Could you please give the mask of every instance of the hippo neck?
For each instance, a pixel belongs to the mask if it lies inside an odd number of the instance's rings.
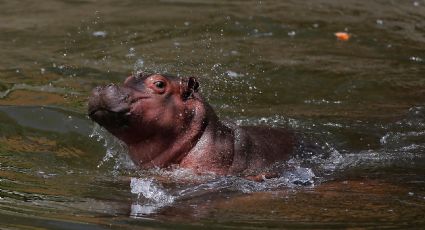
[[[217,116],[209,105],[205,105],[202,101],[192,101],[190,107],[193,108],[193,115],[190,120],[190,124],[181,131],[181,134],[177,136],[173,139],[169,139],[165,141],[161,141],[161,137],[154,139],[145,140],[140,142],[129,145],[129,152],[134,162],[143,168],[161,167],[166,167],[170,165],[179,163],[191,150],[195,146],[199,139],[203,136],[207,126],[218,121]]]
[[[211,172],[221,175],[229,174],[234,158],[234,135],[233,130],[219,121],[216,116],[215,119],[211,120],[197,143],[179,163],[181,167],[189,168],[198,173]]]

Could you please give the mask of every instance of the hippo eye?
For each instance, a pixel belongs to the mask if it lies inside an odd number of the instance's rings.
[[[154,84],[157,88],[162,89],[166,88],[165,87],[165,82],[161,81],[156,81]]]
[[[154,84],[156,88],[160,89],[164,89],[165,87],[165,82],[161,81],[157,81],[152,84]]]

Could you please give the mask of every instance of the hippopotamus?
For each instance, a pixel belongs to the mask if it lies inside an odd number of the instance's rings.
[[[199,91],[199,81],[194,77],[178,77],[166,74],[155,74],[139,73],[128,77],[122,85],[110,84],[106,86],[98,86],[93,90],[88,103],[88,111],[89,117],[125,143],[128,147],[129,156],[135,164],[143,169],[159,167],[166,168],[175,165],[192,170],[197,173],[212,173],[220,175],[237,175],[255,179],[269,177],[275,172],[262,173],[265,169],[275,163],[287,160],[293,152],[297,142],[293,132],[282,128],[275,128],[264,126],[239,126],[229,121],[225,122],[220,120],[212,108],[206,101]]]

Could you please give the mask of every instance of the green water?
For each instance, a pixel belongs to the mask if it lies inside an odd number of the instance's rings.
[[[305,1],[81,1],[0,1],[0,228],[5,229],[185,229],[210,228],[214,229],[269,228],[424,228],[425,222],[425,1],[343,1],[327,0]],[[133,168],[125,157],[125,148],[103,130],[93,124],[86,115],[86,105],[90,90],[97,85],[122,82],[131,73],[140,70],[163,72],[185,76],[196,76],[201,83],[201,90],[221,118],[244,124],[280,126],[293,129],[322,146],[326,153],[323,158],[296,159],[296,165],[302,168],[286,174],[281,178],[261,184],[230,177],[204,179],[198,183],[181,182],[187,175],[182,171],[146,173]],[[344,30],[352,35],[348,41],[338,41],[333,34]],[[293,182],[305,179],[310,182],[303,186]],[[158,173],[172,181],[157,180]]]

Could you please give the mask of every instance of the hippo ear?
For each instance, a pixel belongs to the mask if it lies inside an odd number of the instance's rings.
[[[193,93],[198,91],[199,86],[199,82],[197,81],[195,77],[189,77],[185,82],[183,93],[183,99],[186,100],[192,97]]]
[[[194,92],[197,92],[199,87],[199,83],[196,79],[195,77],[190,77],[188,80],[188,89],[190,89]]]

